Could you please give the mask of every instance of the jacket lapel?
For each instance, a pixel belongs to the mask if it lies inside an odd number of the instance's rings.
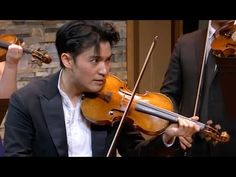
[[[200,92],[200,105],[201,114],[200,112],[201,121],[205,122],[206,121],[207,121],[208,112],[206,108],[207,108],[208,103],[208,99],[210,86],[216,75],[215,69],[215,65],[216,65],[214,56],[210,50],[208,57],[207,58],[207,62],[204,66],[204,70],[202,84],[202,88]],[[207,29],[204,29],[200,31],[201,35],[198,35],[196,39],[197,39],[195,45],[196,52],[195,55],[199,61],[198,62],[198,77],[197,84],[198,84],[199,80],[200,73],[201,71],[201,67],[203,59],[205,47],[206,37],[207,33]],[[197,85],[196,86],[196,93],[197,91]]]
[[[52,139],[58,152],[59,156],[68,156],[68,150],[66,134],[66,129],[64,119],[64,115],[61,97],[58,91],[57,86],[59,74],[59,72],[53,76],[49,81],[48,83],[49,83],[47,88],[45,88],[45,95],[42,95],[40,98],[41,105],[48,129]]]
[[[208,115],[208,111],[209,93],[212,82],[214,79],[216,75],[215,65],[216,66],[215,58],[211,51],[210,50],[209,55],[207,59],[207,62],[205,66],[205,70],[203,82],[203,87],[202,92],[204,92],[203,95],[202,99],[201,112],[202,121],[206,122],[209,118]]]
[[[61,99],[59,95],[57,95],[57,96],[50,100],[48,100],[43,97],[40,98],[41,102],[42,109],[44,114],[45,118],[50,134],[58,152],[59,156],[68,156],[68,151],[66,133],[65,129],[66,130],[65,126],[64,117],[63,108],[61,104]]]
[[[207,29],[204,29],[198,32],[202,33],[199,35],[195,35],[197,36],[193,39],[195,40],[196,38],[195,47],[195,55],[197,59],[196,61],[198,61],[199,75],[200,73],[202,60],[203,58],[205,45],[206,37]],[[193,61],[195,61],[194,59]]]
[[[203,59],[205,47],[206,37],[207,33],[207,29],[205,29],[201,31],[202,35],[199,35],[199,39],[198,40],[195,44],[196,57],[200,59],[199,64],[199,76],[200,74],[201,66]],[[207,71],[206,81],[207,79],[210,84],[214,78],[216,73],[215,70],[215,65],[216,65],[214,56],[210,50],[207,60],[207,65],[203,66],[206,68],[204,68],[205,74]]]
[[[210,51],[209,54],[206,68],[207,68],[206,74],[207,72],[207,76],[206,80],[208,80],[208,87],[206,88],[209,88],[216,75],[216,60],[215,62],[216,57],[212,54],[212,51]]]

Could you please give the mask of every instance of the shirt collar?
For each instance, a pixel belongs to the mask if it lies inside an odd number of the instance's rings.
[[[63,103],[67,106],[74,107],[71,101],[66,93],[66,92],[63,91],[60,85],[60,83],[63,81],[61,81],[63,69],[61,69],[59,76],[58,83],[57,87],[58,87],[59,92],[62,97],[62,99]],[[78,99],[77,106],[78,104],[82,99],[82,95],[81,94],[78,98]]]
[[[216,31],[216,29],[211,26],[210,25],[209,33],[209,37],[208,35],[209,39],[211,39]]]

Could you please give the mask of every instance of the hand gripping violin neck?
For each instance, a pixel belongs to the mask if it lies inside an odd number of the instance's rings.
[[[6,54],[8,46],[12,44],[21,45],[21,43],[19,39],[15,36],[14,35],[10,35],[4,34],[5,35],[0,35],[0,62],[1,62],[6,60]],[[37,50],[23,47],[23,52],[28,53],[26,54],[31,54],[33,58],[38,59],[40,63],[37,64],[41,65],[41,63],[45,63],[47,64],[51,63],[52,59],[47,53],[47,52],[41,49],[37,49]]]

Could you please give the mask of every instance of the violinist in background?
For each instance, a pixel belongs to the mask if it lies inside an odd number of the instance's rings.
[[[174,104],[176,111],[185,116],[190,117],[194,114],[194,106],[196,98],[202,62],[205,48],[206,48],[206,61],[204,65],[205,69],[199,100],[197,114],[200,118],[199,121],[205,123],[211,119],[215,124],[219,124],[221,128],[228,132],[231,136],[230,142],[214,145],[210,142],[205,141],[198,133],[194,136],[194,140],[191,148],[188,150],[187,155],[192,156],[236,156],[236,120],[231,120],[225,116],[225,111],[224,104],[219,82],[219,78],[217,72],[217,66],[215,61],[216,57],[212,54],[211,43],[214,39],[216,30],[220,29],[227,24],[235,22],[231,20],[212,20],[208,30],[206,29],[201,29],[188,34],[183,35],[177,42],[173,51],[167,71],[161,88],[161,92],[169,97]]]
[[[8,50],[6,54],[6,61],[1,61],[0,64],[0,99],[9,99],[11,95],[17,88],[17,79],[16,81],[17,75],[17,66],[19,61],[22,57],[23,53],[23,50],[21,46],[13,44],[11,44],[8,48]],[[3,137],[4,127],[2,122],[4,122],[5,121],[1,121],[0,124],[0,139],[1,141]],[[0,143],[0,156],[2,156],[3,155],[3,151],[2,140]]]
[[[22,57],[23,53],[23,48],[19,45],[11,44],[8,48],[8,50],[6,54],[6,61],[1,61],[0,64],[0,97],[1,99],[5,98],[10,98],[11,94],[17,89],[17,79],[16,81],[17,75],[17,66],[19,61]]]
[[[112,55],[112,46],[119,41],[119,34],[111,24],[98,21],[72,21],[63,25],[58,31],[56,35],[56,45],[62,69],[58,72],[40,80],[34,81],[21,89],[18,90],[11,96],[9,108],[5,124],[5,135],[4,140],[5,156],[81,156],[85,157],[100,156],[105,156],[112,140],[118,123],[111,125],[97,125],[88,121],[81,112],[81,100],[84,92],[89,92],[96,93],[100,91],[105,83],[106,76],[109,72]],[[180,136],[186,137],[181,141],[182,148],[186,148],[191,147],[191,137],[195,132],[199,131],[199,126],[192,121],[179,118],[177,124],[172,124],[167,127],[162,135],[146,141],[136,129],[129,123],[125,123],[119,136],[116,145],[118,151],[121,156],[149,156],[156,155],[163,149],[169,149],[171,145],[175,142],[175,137]],[[114,149],[112,155],[117,155]],[[199,117],[193,117],[194,120]],[[90,111],[93,111],[93,106]]]

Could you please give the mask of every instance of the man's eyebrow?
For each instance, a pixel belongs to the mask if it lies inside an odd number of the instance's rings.
[[[111,58],[116,54],[113,53],[107,58]]]
[[[93,54],[95,55],[91,55],[90,57],[95,58],[103,58],[99,55]],[[106,58],[111,58],[116,54],[112,53],[111,55]]]

